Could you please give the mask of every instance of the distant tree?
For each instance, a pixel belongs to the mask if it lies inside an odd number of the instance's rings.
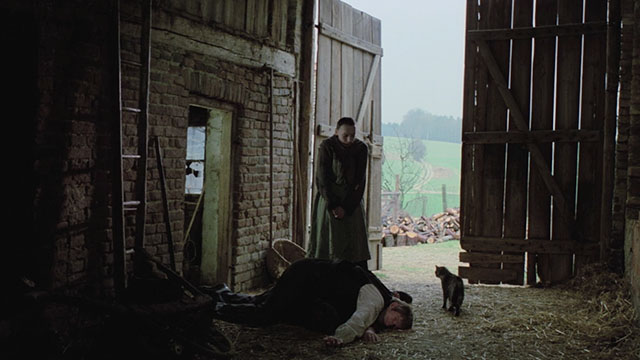
[[[441,141],[456,143],[460,143],[461,139],[461,119],[448,116],[435,115],[421,109],[412,109],[405,114],[401,123],[395,123],[391,124],[385,123],[382,124],[382,136],[393,136],[410,137],[419,139]]]
[[[406,198],[406,194],[418,189],[420,185],[427,182],[431,179],[432,175],[431,167],[423,160],[427,150],[424,144],[421,140],[398,136],[398,146],[395,154],[398,158],[392,160],[388,158],[386,154],[383,154],[383,163],[384,173],[389,175],[384,177],[382,187],[384,191],[392,192],[399,191],[399,203],[402,209],[405,209],[408,203]]]

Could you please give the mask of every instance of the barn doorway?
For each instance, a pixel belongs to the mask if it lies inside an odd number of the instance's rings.
[[[233,112],[227,109],[189,106],[189,125],[187,131],[187,145],[185,191],[185,223],[187,224],[185,250],[187,268],[185,272],[189,278],[198,279],[205,284],[212,284],[229,281],[230,231],[231,193],[231,149],[231,139]]]

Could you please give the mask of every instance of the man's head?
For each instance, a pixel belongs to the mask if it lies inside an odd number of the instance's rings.
[[[394,298],[390,304],[387,308],[383,317],[383,321],[385,326],[389,328],[396,329],[408,329],[412,328],[413,318],[412,306],[406,303],[401,300]]]
[[[342,117],[338,122],[336,126],[335,134],[337,135],[339,141],[344,145],[348,147],[354,142],[356,130],[355,126],[355,122],[352,118],[348,117]]]

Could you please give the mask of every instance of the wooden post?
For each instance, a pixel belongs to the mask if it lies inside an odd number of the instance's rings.
[[[446,212],[447,208],[448,208],[447,205],[446,185],[444,184],[442,184],[442,198],[443,212]]]

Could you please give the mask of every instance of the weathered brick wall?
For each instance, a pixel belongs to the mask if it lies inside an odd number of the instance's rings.
[[[35,233],[33,239],[21,239],[32,243],[27,248],[32,278],[41,286],[79,288],[97,293],[112,287],[111,274],[110,216],[107,209],[110,191],[108,175],[110,170],[110,110],[109,87],[114,75],[110,73],[107,60],[111,55],[108,48],[109,40],[108,8],[101,2],[70,1],[65,3],[39,2],[33,9],[38,27],[38,64],[36,132],[34,141],[35,155],[33,170],[35,185],[33,222]]]
[[[189,105],[195,104],[206,107],[216,107],[221,103],[234,108],[234,162],[231,180],[233,187],[231,233],[231,286],[240,291],[262,286],[266,284],[265,259],[272,229],[273,238],[291,237],[293,150],[292,120],[294,115],[293,78],[275,72],[272,81],[270,68],[240,65],[229,60],[204,53],[201,48],[190,47],[188,43],[178,41],[174,43],[152,38],[152,50],[150,96],[150,135],[159,137],[163,153],[163,162],[169,191],[168,197],[176,255],[177,268],[182,269],[185,224],[184,207],[184,173]],[[151,253],[168,262],[166,231],[162,214],[163,208],[155,156],[150,150],[149,170],[149,189],[146,246]],[[270,196],[270,146],[271,128],[273,128],[273,202]],[[126,81],[127,86],[136,89],[135,81]],[[274,216],[271,230],[269,223],[270,211]],[[273,124],[269,124],[273,110]],[[201,41],[205,43],[210,40],[205,37]],[[136,52],[135,47],[125,51]]]
[[[114,82],[118,78],[111,63],[116,55],[113,45],[112,15],[109,2],[42,2],[32,7],[38,26],[38,100],[33,171],[35,184],[33,225],[35,233],[27,248],[30,274],[39,284],[56,288],[75,288],[98,295],[113,295],[113,263],[111,205],[113,157],[119,152],[111,147],[117,119]],[[189,106],[195,104],[211,108],[223,103],[234,109],[231,236],[231,286],[240,291],[264,285],[267,280],[265,258],[270,238],[290,237],[293,189],[293,121],[295,113],[294,75],[271,71],[270,66],[256,66],[264,59],[252,59],[253,51],[266,45],[243,36],[242,41],[253,45],[246,52],[231,58],[210,49],[220,46],[205,34],[196,41],[155,41],[160,31],[154,29],[151,67],[149,136],[158,138],[162,150],[177,268],[182,269],[185,224],[184,201],[186,138]],[[148,170],[148,211],[146,227],[146,249],[167,265],[169,260],[160,181],[153,145],[150,140]],[[124,105],[136,106],[139,82],[135,74],[125,71],[122,78]],[[125,116],[123,129],[125,153],[137,153],[135,119]],[[124,38],[122,45],[124,54],[134,61],[140,46],[131,35],[138,35],[135,26],[123,26]],[[127,218],[128,247],[132,245],[134,218]],[[133,178],[126,175],[125,192],[133,192]],[[130,169],[138,165],[127,160],[124,166]],[[229,35],[224,41],[232,41],[238,35]],[[164,10],[154,8],[154,16]],[[273,197],[269,190],[272,179]],[[295,65],[284,64],[289,70]]]

